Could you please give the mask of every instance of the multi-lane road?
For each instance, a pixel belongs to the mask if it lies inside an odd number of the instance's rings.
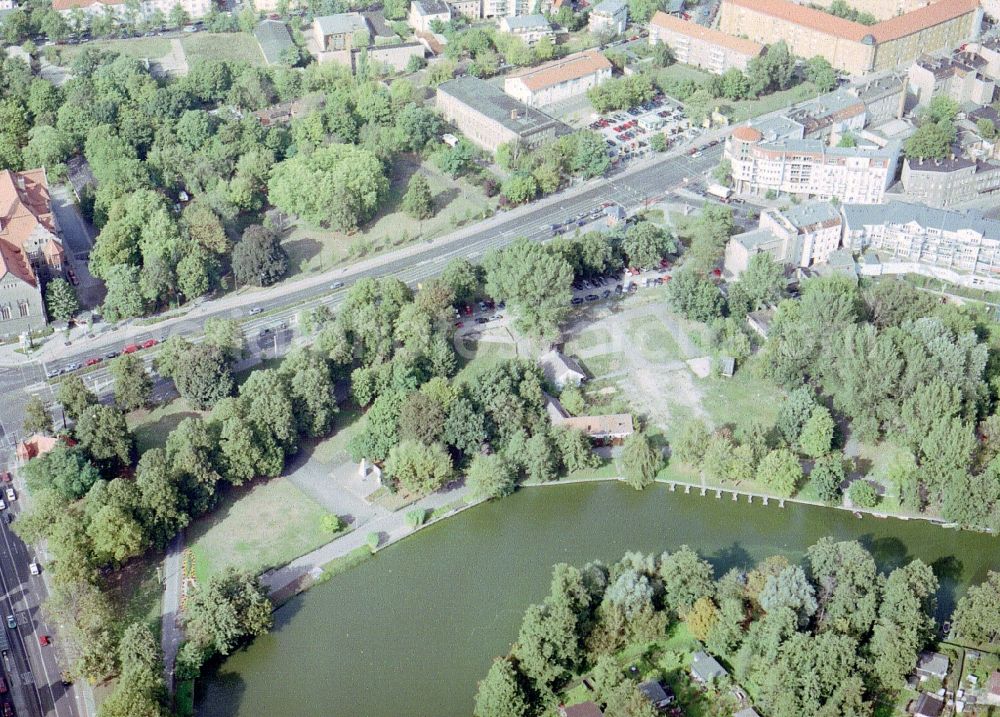
[[[48,403],[54,403],[54,385],[45,377],[48,372],[123,349],[123,343],[137,343],[179,334],[197,339],[207,317],[238,319],[249,341],[260,343],[261,333],[282,325],[291,325],[301,311],[323,304],[334,306],[341,302],[352,283],[366,277],[393,276],[413,286],[440,273],[451,260],[459,257],[477,261],[492,249],[503,247],[521,236],[539,242],[552,238],[551,225],[572,222],[605,202],[615,202],[630,210],[655,202],[688,185],[718,163],[722,148],[719,144],[694,157],[679,153],[664,155],[635,168],[593,181],[534,205],[501,215],[455,235],[400,251],[364,265],[331,272],[329,281],[292,284],[280,291],[241,297],[242,304],[226,298],[204,304],[195,315],[162,322],[139,334],[131,333],[127,339],[100,336],[84,341],[49,364],[33,361],[13,367],[0,367],[0,469],[12,460],[12,450],[22,424],[25,404],[31,395],[38,395]],[[28,575],[29,550],[0,519],[0,587],[4,591],[3,612],[15,614],[19,628],[8,631],[12,677],[9,681],[18,687],[17,715],[87,716],[74,689],[63,687],[52,647],[39,646],[38,635],[51,635],[39,608],[46,591],[40,577]],[[100,394],[107,394],[111,381],[107,366],[102,364],[82,371],[86,383]],[[155,348],[140,353],[149,365],[155,355]],[[344,286],[332,289],[334,279]]]

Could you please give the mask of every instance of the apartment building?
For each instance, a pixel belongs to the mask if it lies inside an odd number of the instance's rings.
[[[570,55],[536,67],[523,69],[508,76],[504,82],[504,92],[530,107],[541,107],[581,95],[610,78],[612,73],[612,64],[596,49]]]
[[[922,54],[948,50],[979,36],[983,13],[977,0],[942,0],[868,26],[785,0],[722,0],[719,27],[725,33],[745,36],[756,42],[767,44],[784,41],[793,53],[802,57],[823,56],[835,67],[855,75],[907,66]]]
[[[760,253],[767,253],[779,263],[805,268],[826,263],[832,254],[840,247],[843,222],[839,211],[828,202],[811,202],[794,206],[784,211],[768,210],[761,213],[757,229],[733,236],[727,244],[725,253],[724,266],[727,273],[737,278],[746,270],[752,257]]]
[[[844,205],[841,210],[844,221],[843,241],[846,248],[864,256],[859,263],[863,275],[918,273],[977,288],[1000,289],[1000,223],[975,212],[956,212],[893,201],[882,205]]]
[[[982,73],[981,69],[987,65],[987,60],[974,53],[964,52],[947,57],[933,57],[929,55],[921,55],[910,67],[908,73],[909,86],[921,106],[929,104],[933,96],[940,95],[948,96],[960,105],[970,102],[980,105],[991,103],[995,92],[995,84],[993,80]]]
[[[765,49],[760,43],[713,29],[658,11],[653,16],[649,25],[649,41],[652,46],[662,41],[671,48],[679,62],[701,68],[717,74],[723,74],[727,69],[735,68],[745,72],[750,60],[761,55]]]
[[[625,0],[603,0],[591,10],[588,19],[588,31],[595,34],[604,34],[614,36],[624,34],[628,21],[628,6]]]
[[[762,195],[772,192],[811,198],[866,204],[881,202],[896,173],[899,157],[899,143],[892,143],[886,147],[829,147],[819,139],[778,139],[767,141],[761,131],[749,126],[737,127],[726,141],[724,155],[731,163],[735,190],[739,193]]]
[[[848,3],[853,7],[870,14],[878,20],[884,20],[911,12],[931,4],[932,0],[865,0]],[[812,0],[809,4],[829,9],[834,0]]]
[[[65,256],[57,220],[52,212],[47,180],[44,168],[20,172],[0,170],[0,336],[8,337],[44,327],[46,323],[43,295],[44,280],[61,274],[65,263]]]
[[[555,33],[547,18],[540,14],[513,16],[505,16],[499,19],[498,26],[500,32],[518,37],[528,46],[532,46],[545,37],[555,39]]]
[[[135,8],[140,19],[149,19],[157,10],[168,16],[175,6],[180,5],[191,19],[198,19],[205,16],[212,10],[213,0],[140,0]],[[125,0],[53,0],[52,8],[66,16],[78,9],[88,15],[111,13],[117,16],[124,16],[131,11]]]
[[[950,207],[974,200],[1000,189],[1000,165],[961,157],[940,160],[907,158],[902,164],[901,181],[907,199],[933,207],[942,208]]]
[[[437,89],[436,106],[446,120],[456,125],[463,135],[482,149],[493,152],[502,144],[517,141],[528,147],[535,147],[558,136],[572,132],[568,126],[534,108],[516,100],[492,84],[473,77],[463,77],[443,83]]]
[[[407,20],[410,27],[417,33],[424,33],[431,32],[431,25],[436,20],[446,24],[451,21],[452,15],[451,8],[448,3],[443,0],[412,0]]]

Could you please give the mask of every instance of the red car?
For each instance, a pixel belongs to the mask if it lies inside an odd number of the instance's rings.
[[[470,305],[466,305],[463,309],[464,314],[467,316],[471,316],[473,313],[473,307]]]
[[[663,268],[669,268],[671,264],[666,258],[660,260],[660,267]]]
[[[141,348],[146,349],[154,347],[158,344],[158,339],[149,339],[141,344]]]
[[[0,694],[5,694],[8,690],[8,689],[7,685],[5,681],[1,676],[0,678]]]
[[[50,638],[45,635],[38,635],[38,641],[40,646],[46,646],[50,644]]]
[[[454,323],[455,328],[461,328],[464,326],[464,322],[460,321],[458,321]]]
[[[130,354],[135,352],[139,350],[140,346],[136,344],[128,344],[123,348],[122,353],[125,354]]]
[[[8,482],[8,483],[12,481],[12,477],[11,472],[7,471],[3,473],[2,478],[4,482]]]
[[[717,278],[722,276],[722,270],[718,268],[712,270],[712,275]]]
[[[93,366],[101,362],[102,359],[98,357],[88,358],[83,364],[88,367]]]

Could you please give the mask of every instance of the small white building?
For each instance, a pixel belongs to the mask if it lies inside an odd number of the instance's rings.
[[[586,380],[586,375],[578,363],[573,359],[556,350],[552,349],[540,357],[539,364],[546,379],[560,390],[569,385],[578,386]]]
[[[628,6],[624,0],[603,0],[591,10],[588,19],[588,31],[597,34],[606,33],[612,35],[620,35],[624,33],[628,22]]]
[[[533,46],[544,37],[555,38],[555,33],[546,17],[540,14],[509,17],[507,16],[500,18],[498,25],[500,32],[513,35],[520,38],[529,46]]]
[[[536,67],[523,69],[508,76],[504,83],[504,92],[531,107],[538,107],[552,104],[584,94],[591,88],[596,86],[611,78],[612,65],[601,53],[595,50],[584,51]]]
[[[431,24],[436,20],[445,23],[450,22],[452,15],[450,6],[443,0],[413,0],[410,5],[410,9],[408,17],[408,25],[416,32],[431,33]]]

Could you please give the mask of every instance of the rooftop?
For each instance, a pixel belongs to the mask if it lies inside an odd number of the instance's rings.
[[[993,171],[1000,170],[1000,165],[996,165],[963,157],[956,157],[945,159],[928,159],[920,160],[906,159],[906,164],[911,172],[938,172],[945,173],[958,171],[975,167],[975,172]]]
[[[604,714],[596,703],[589,701],[586,702],[560,708],[560,714],[564,717],[604,717]]]
[[[523,69],[508,76],[507,80],[518,79],[531,91],[537,91],[590,75],[603,70],[611,71],[612,64],[599,52],[595,50],[589,50],[584,52],[569,55],[564,58],[543,64],[536,67]]]
[[[830,156],[880,158],[893,159],[898,156],[899,146],[896,142],[891,143],[885,147],[867,146],[841,147],[829,147],[822,140],[814,139],[796,139],[780,139],[760,145],[766,149],[792,153],[815,154]]]
[[[450,16],[451,12],[450,7],[444,0],[412,0],[411,7],[416,11],[418,15],[424,16],[439,15],[446,15]]]
[[[36,236],[39,229],[52,235],[43,250],[48,255],[63,255],[62,243],[55,235],[57,228],[52,212],[46,175],[43,168],[21,172],[0,171],[0,279],[8,273],[33,286],[37,285],[38,279],[24,249],[26,242]]]
[[[543,29],[550,30],[551,26],[548,20],[544,15],[538,14],[526,15],[502,18],[502,25],[506,26],[508,31],[522,30]]]
[[[732,236],[731,240],[744,247],[748,252],[752,252],[760,250],[769,245],[783,241],[771,231],[767,229],[755,229],[750,231],[737,234]]]
[[[914,223],[921,227],[950,232],[969,230],[988,238],[1000,240],[1000,221],[988,218],[977,212],[959,212],[934,208],[921,204],[908,204],[897,200],[884,204],[861,205],[857,204],[846,204],[842,206],[843,215],[848,228],[866,225],[895,225],[902,226]],[[936,653],[923,653],[916,669],[929,672],[933,670],[938,674],[946,673],[948,666],[947,657]]]
[[[271,20],[264,20],[258,24],[254,30],[254,35],[258,42],[266,61],[270,65],[278,64],[281,60],[281,55],[287,49],[295,46],[288,28],[283,22]]]
[[[613,15],[618,13],[623,9],[627,7],[625,0],[604,0],[591,9],[591,14]]]
[[[631,435],[634,431],[633,420],[631,414],[606,414],[606,415],[567,417],[557,423],[561,425],[576,428],[592,438],[605,438]]]
[[[454,98],[514,132],[525,135],[554,126],[560,131],[568,131],[567,126],[538,110],[527,106],[506,94],[493,84],[473,77],[463,77],[443,83],[438,87],[438,91]]]
[[[675,32],[701,41],[720,46],[751,57],[760,55],[763,51],[763,45],[744,38],[739,38],[668,14],[662,11],[657,11],[650,21],[651,25],[655,25],[669,31]]]
[[[810,202],[794,205],[779,214],[796,229],[801,229],[829,222],[840,222],[841,216],[837,209],[830,202],[821,201],[817,202]]]
[[[79,8],[88,7],[95,4],[102,5],[111,6],[124,4],[125,0],[53,0],[52,6],[55,11],[68,10],[74,8]]]
[[[891,18],[870,26],[837,17],[831,14],[785,0],[724,0],[726,2],[781,19],[830,35],[857,42],[875,43],[898,39],[974,11],[979,7],[978,0],[943,0],[902,15]],[[869,35],[871,42],[865,42]]]
[[[352,12],[316,17],[314,21],[316,25],[324,36],[330,35],[351,34],[356,31],[361,30],[368,31],[368,26],[366,21],[360,13]]]
[[[709,682],[727,675],[727,671],[721,666],[715,658],[703,651],[699,651],[693,654],[692,661],[691,670],[695,677],[704,682]]]
[[[932,73],[936,79],[942,79],[954,75],[963,76],[968,73],[975,73],[988,63],[985,59],[974,53],[965,52],[946,57],[937,57],[925,54],[917,58],[914,62],[916,66]]]
[[[920,717],[937,717],[942,714],[944,707],[944,702],[936,696],[924,692],[918,699],[915,708],[914,714]]]

